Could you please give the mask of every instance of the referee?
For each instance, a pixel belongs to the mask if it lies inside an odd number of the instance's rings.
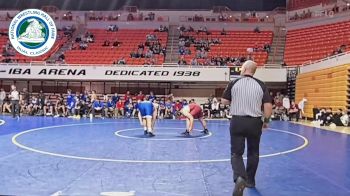
[[[255,188],[255,175],[258,167],[259,159],[259,151],[260,139],[262,132],[262,127],[266,128],[272,112],[272,99],[267,88],[263,82],[253,77],[257,68],[257,64],[253,61],[249,60],[242,65],[241,74],[242,77],[230,82],[227,86],[223,94],[222,103],[227,105],[231,104],[230,109],[232,117],[230,125],[231,145],[231,162],[234,175],[235,188],[233,192],[233,196],[241,196],[246,187],[251,188]],[[247,167],[245,167],[242,156],[245,150],[245,143],[247,140]]]

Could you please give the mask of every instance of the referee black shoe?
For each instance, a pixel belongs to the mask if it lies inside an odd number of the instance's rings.
[[[144,132],[144,135],[148,135],[148,131],[146,129]]]
[[[201,133],[202,133],[206,135],[210,134],[209,133],[209,130],[208,129],[204,129]]]
[[[232,196],[243,196],[244,189],[246,188],[246,182],[242,177],[238,177],[235,183],[235,186]]]
[[[249,180],[246,184],[246,187],[249,188],[255,188],[255,183],[253,182],[249,182]]]
[[[187,129],[185,132],[181,133],[183,135],[188,137],[189,135],[190,137],[190,133]]]
[[[149,137],[154,137],[156,135],[154,133],[150,132],[148,133]]]

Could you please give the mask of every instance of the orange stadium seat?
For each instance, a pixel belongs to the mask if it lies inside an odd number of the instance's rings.
[[[146,42],[146,35],[150,33],[153,30],[145,30],[141,29],[131,30],[124,29],[116,32],[110,32],[103,29],[89,29],[88,31],[94,35],[95,39],[94,43],[90,43],[86,50],[75,49],[77,50],[68,50],[65,54],[66,60],[65,58],[66,63],[71,64],[111,64],[121,58],[124,57],[128,65],[135,65],[144,64],[147,59],[143,58],[130,58],[130,52],[138,50],[138,44]],[[161,44],[165,45],[167,41],[167,32],[152,32],[152,34],[156,34],[159,39]],[[101,45],[107,40],[113,43],[117,39],[121,43],[119,47],[115,47],[109,46],[105,47]],[[164,57],[160,55],[155,55],[156,64],[160,64],[164,63]]]
[[[285,62],[289,65],[300,65],[308,61],[318,60],[324,58],[328,56],[337,48],[342,45],[348,45],[350,42],[350,21],[345,21],[347,22],[342,22],[331,24],[307,28],[288,31],[287,36],[285,52]]]
[[[218,38],[223,42],[217,45],[211,46],[210,52],[208,54],[208,58],[221,56],[225,57],[228,56],[232,57],[236,57],[247,54],[247,48],[251,48],[255,46],[255,43],[262,47],[266,43],[271,44],[273,35],[272,31],[263,31],[260,33],[256,33],[252,31],[227,31],[227,35],[221,35],[221,31],[211,31],[211,35],[201,34],[198,35],[194,32],[184,34],[189,35],[194,37],[195,39],[200,38],[204,39],[209,38],[209,39]],[[266,63],[268,55],[267,52],[254,52],[252,56],[254,60],[259,64],[257,65],[262,65]],[[191,44],[191,55],[186,55],[184,59],[188,62],[195,58],[196,54],[195,46]]]
[[[16,52],[16,55],[12,57],[8,57],[14,60],[16,60],[20,63],[28,63],[34,61],[44,61],[48,60],[50,56],[56,52],[61,48],[66,41],[67,43],[67,37],[64,36],[63,32],[59,31],[58,34],[57,39],[54,45],[50,50],[50,51],[41,56],[35,57],[28,57]],[[7,36],[0,36],[0,45],[2,46],[6,45],[9,40]],[[2,29],[1,32],[7,32],[7,29]],[[5,57],[0,56],[0,61],[2,61]]]

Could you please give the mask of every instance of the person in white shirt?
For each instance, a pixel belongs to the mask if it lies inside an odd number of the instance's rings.
[[[11,91],[9,97],[11,99],[12,109],[12,114],[13,118],[15,118],[17,114],[18,118],[20,116],[19,111],[20,111],[19,104],[20,95],[18,91],[17,92],[16,87],[15,85],[11,85]]]
[[[301,118],[304,114],[304,108],[307,101],[308,100],[304,97],[298,104],[298,107],[301,112],[300,111],[300,116]]]
[[[2,113],[3,109],[3,107],[4,101],[6,97],[6,93],[2,87],[0,90],[0,113]]]
[[[283,107],[287,109],[287,112],[290,108],[290,100],[288,96],[285,96],[283,99],[282,103]]]

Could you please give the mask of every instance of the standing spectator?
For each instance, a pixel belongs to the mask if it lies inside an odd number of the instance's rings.
[[[282,104],[284,108],[288,111],[290,108],[290,100],[288,96],[285,96],[282,101]]]
[[[6,93],[2,87],[0,90],[0,113],[4,112],[3,111],[3,109],[4,101],[6,97]]]
[[[19,112],[20,112],[19,104],[20,96],[19,92],[16,90],[16,86],[15,85],[11,85],[11,91],[9,97],[11,99],[12,109],[12,114],[13,118],[15,118],[17,114],[18,118],[20,116]]]
[[[120,95],[119,97],[118,93],[116,93],[112,96],[112,100],[115,107],[116,105],[116,104],[120,99]]]
[[[244,76],[231,82],[230,81],[223,94],[222,103],[227,105],[231,104],[230,112],[232,116],[230,125],[231,143],[231,160],[234,177],[235,187],[233,193],[234,196],[242,196],[243,192],[246,187],[251,188],[255,187],[255,177],[259,161],[259,152],[260,140],[262,132],[262,128],[266,128],[268,123],[270,122],[270,117],[272,113],[272,99],[267,88],[263,82],[253,77],[257,69],[257,65],[255,62],[248,60],[242,66],[241,75]],[[245,167],[242,155],[245,150],[245,146],[246,140],[248,145],[247,158],[247,167]]]
[[[124,100],[125,102],[129,100],[131,97],[132,99],[132,96],[130,92],[131,91],[127,91],[124,96]]]

